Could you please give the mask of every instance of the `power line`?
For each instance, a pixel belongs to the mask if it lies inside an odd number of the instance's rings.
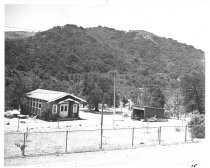
[[[10,28],[14,28],[12,29],[16,28],[15,29],[25,30],[36,31],[36,32],[41,30],[30,29],[26,28],[15,27],[9,26],[5,26],[3,27]]]

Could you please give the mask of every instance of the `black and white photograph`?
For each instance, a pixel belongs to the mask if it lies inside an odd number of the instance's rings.
[[[208,12],[210,6],[208,0],[85,0],[60,0],[44,1],[6,0],[1,5],[3,9],[1,39],[2,45],[1,50],[2,106],[2,166],[10,168],[42,167],[46,168],[67,167],[76,168],[101,167],[164,168],[210,168],[208,146],[208,104],[207,64],[209,47],[208,32]]]

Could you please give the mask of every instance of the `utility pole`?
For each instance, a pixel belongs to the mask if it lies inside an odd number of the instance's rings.
[[[178,121],[179,119],[179,107],[178,109],[179,103],[179,98],[178,91],[176,91],[175,94],[176,98],[175,102],[174,111],[176,113],[177,117]]]
[[[102,149],[103,139],[103,115],[104,101],[104,92],[103,94],[102,107],[101,120],[101,142],[100,149]]]
[[[144,91],[145,95],[143,96],[145,96],[144,101],[144,106],[146,106],[146,95],[147,97],[146,92],[146,87],[144,88],[145,90]]]
[[[178,121],[180,117],[179,106],[179,94],[177,90],[177,111],[178,115],[177,113],[178,117]]]
[[[114,106],[113,117],[113,129],[115,125],[115,109],[116,111],[115,106],[115,70],[114,72],[114,103],[113,101]]]

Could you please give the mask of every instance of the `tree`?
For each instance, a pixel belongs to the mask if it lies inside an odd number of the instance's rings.
[[[192,139],[193,137],[198,138],[205,138],[205,115],[194,115],[188,123],[190,134],[191,132]]]
[[[149,101],[148,102],[148,106],[160,108],[164,108],[165,102],[165,97],[162,91],[159,87],[154,86],[150,86],[148,90]]]
[[[89,105],[90,109],[94,109],[95,111],[99,111],[98,107],[99,103],[101,103],[104,97],[105,103],[109,103],[111,96],[110,96],[113,86],[112,80],[108,77],[106,75],[100,74],[97,72],[91,72],[87,74],[86,74],[84,78],[83,89],[83,94],[86,98],[87,102]]]
[[[111,90],[107,93],[109,94],[106,94],[105,98],[105,102],[109,107],[114,106],[114,93],[112,87]],[[115,107],[119,107],[120,104],[119,99],[120,99],[118,94],[116,92],[115,94]]]
[[[184,75],[181,81],[182,93],[183,91],[184,99],[184,104],[186,107],[186,112],[192,112],[197,110],[200,114],[205,114],[205,74],[202,72],[198,73],[196,73],[189,75],[188,74]]]
[[[205,68],[204,59],[204,52],[188,45],[177,42],[177,41],[156,36],[151,33],[143,31],[134,31],[126,32],[104,27],[90,28],[86,29],[72,25],[61,26],[63,27],[58,26],[43,32],[39,32],[35,35],[27,38],[19,39],[9,39],[5,35],[5,68],[11,70],[15,70],[24,74],[24,78],[20,87],[12,86],[18,83],[14,76],[9,76],[9,72],[5,74],[6,106],[17,106],[19,99],[15,100],[22,91],[18,94],[15,94],[21,87],[25,85],[29,91],[39,88],[61,91],[68,91],[80,96],[82,95],[82,88],[88,87],[93,94],[88,95],[89,99],[95,103],[100,102],[100,98],[102,93],[101,88],[98,83],[92,82],[94,89],[91,90],[89,85],[83,87],[83,74],[94,71],[104,75],[106,72],[112,82],[113,78],[112,69],[117,70],[115,81],[116,87],[116,106],[118,96],[122,99],[124,95],[138,104],[153,105],[158,101],[158,106],[162,104],[158,98],[162,97],[161,92],[168,89],[168,87],[172,87],[172,90],[176,89],[180,89],[180,85],[179,78],[186,73],[199,72]],[[150,80],[156,81],[155,88],[161,89],[157,92],[160,96],[155,95],[155,90],[152,94],[148,91],[149,87],[146,82]],[[113,86],[108,94],[107,103],[113,106]],[[188,102],[194,110],[197,108],[198,100],[194,99]],[[144,88],[146,92],[142,91],[142,95],[139,96],[139,88]],[[145,34],[149,39],[144,38]],[[94,98],[89,97],[94,94]]]
[[[25,101],[25,95],[26,93],[35,89],[39,88],[40,82],[41,82],[39,78],[35,75],[32,73],[27,73],[20,71],[15,70],[17,69],[10,69],[6,68],[5,75],[5,110],[10,109],[17,109],[21,108],[21,112],[25,113],[24,108],[26,102]]]
[[[122,100],[123,104],[123,107],[125,107],[125,104],[128,103],[128,99],[124,96]]]
[[[23,102],[24,97],[24,93],[25,94],[27,90],[24,79],[21,77],[17,77],[17,76],[13,78],[10,85],[7,88],[6,86],[5,97],[6,101],[5,108],[12,109],[19,109]]]

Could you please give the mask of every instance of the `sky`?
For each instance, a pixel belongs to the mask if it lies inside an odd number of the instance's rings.
[[[60,0],[59,2],[54,0],[50,1],[51,3],[47,1],[38,1],[26,4],[19,3],[6,3],[4,7],[5,11],[5,26],[23,28],[25,29],[17,29],[5,27],[4,30],[7,31],[18,30],[41,31],[49,29],[55,26],[61,26],[67,24],[75,24],[84,27],[94,27],[99,25],[126,31],[133,30],[143,30],[148,31],[162,37],[172,38],[180,42],[192,45],[205,51],[207,47],[205,39],[206,38],[205,33],[207,30],[206,23],[207,25],[208,0],[156,0],[142,0],[138,1],[132,0],[108,0],[88,1],[68,1],[68,2]],[[17,2],[21,1],[13,1]]]

